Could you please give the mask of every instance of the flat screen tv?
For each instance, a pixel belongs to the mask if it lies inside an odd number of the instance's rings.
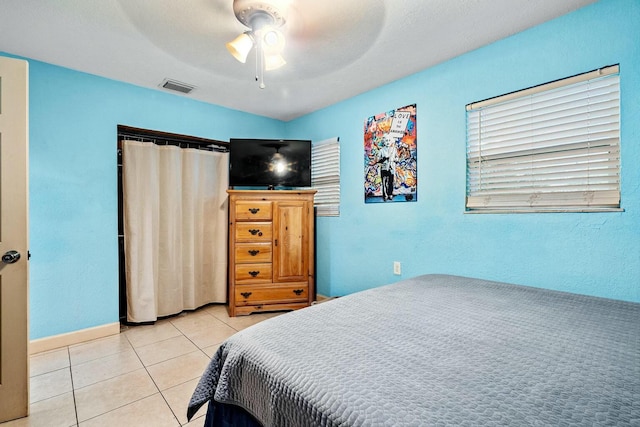
[[[282,187],[311,187],[311,140],[250,139],[235,139],[231,138],[229,148],[229,185],[233,187],[237,186],[260,187],[265,186],[269,188]]]

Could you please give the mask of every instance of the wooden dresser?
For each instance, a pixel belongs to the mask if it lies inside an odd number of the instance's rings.
[[[310,305],[314,297],[314,217],[313,200],[316,190],[228,190],[229,198],[229,238],[228,309],[230,317],[256,312],[298,309]]]

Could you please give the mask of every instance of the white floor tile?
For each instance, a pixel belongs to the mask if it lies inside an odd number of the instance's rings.
[[[30,378],[30,403],[34,403],[70,392],[72,391],[71,373],[69,367],[61,369],[36,376]]]
[[[75,391],[77,413],[79,422],[82,422],[157,393],[158,389],[153,382],[145,369],[139,369],[139,370],[129,373],[82,388]]]
[[[79,427],[102,427],[125,426],[148,427],[176,427],[180,425],[162,396],[159,393],[134,402],[104,414],[80,423]]]
[[[157,387],[162,391],[193,379],[199,378],[204,371],[210,360],[200,349],[194,352],[184,355],[153,365],[147,368]]]

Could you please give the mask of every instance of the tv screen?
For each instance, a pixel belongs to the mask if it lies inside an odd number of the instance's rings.
[[[229,148],[229,183],[231,187],[237,186],[298,187],[311,187],[311,140],[238,139],[231,138]]]

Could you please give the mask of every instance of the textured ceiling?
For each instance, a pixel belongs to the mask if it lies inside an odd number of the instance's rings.
[[[158,90],[161,82],[168,77],[197,87],[187,97],[251,113],[287,121],[393,81],[587,5],[595,0],[292,0],[283,30],[287,41],[284,54],[287,63],[284,67],[265,73],[266,89],[260,89],[255,81],[255,58],[250,54],[246,64],[239,63],[226,51],[225,44],[247,29],[234,17],[231,0],[0,0],[0,51],[22,56]]]

